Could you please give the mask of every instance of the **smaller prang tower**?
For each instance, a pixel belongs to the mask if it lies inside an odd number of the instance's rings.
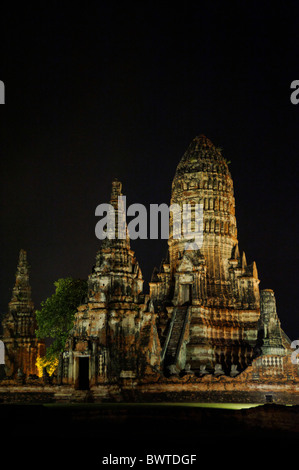
[[[8,307],[8,311],[3,320],[3,335],[2,339],[5,346],[5,372],[8,377],[15,378],[18,374],[22,374],[23,376],[38,375],[36,364],[37,356],[44,355],[45,347],[44,342],[37,339],[35,332],[37,328],[33,301],[31,295],[31,287],[29,281],[29,265],[27,261],[27,255],[26,251],[22,249],[19,255],[19,260],[17,268],[15,285],[12,292],[12,297]]]
[[[116,383],[129,379],[136,379],[153,374],[160,365],[160,343],[156,328],[155,315],[152,311],[147,309],[148,300],[142,292],[144,282],[139,264],[130,246],[130,240],[127,227],[124,222],[124,238],[118,238],[118,227],[121,221],[125,220],[124,209],[118,198],[122,196],[122,184],[117,180],[113,180],[110,204],[115,212],[115,233],[113,237],[104,239],[96,256],[96,263],[88,279],[88,293],[86,301],[83,305],[79,306],[75,316],[74,326],[70,333],[66,348],[60,359],[59,370],[59,380],[64,384],[73,384],[77,389],[86,390],[93,386],[108,383]]]

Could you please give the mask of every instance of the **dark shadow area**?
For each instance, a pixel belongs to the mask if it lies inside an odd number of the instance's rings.
[[[165,406],[113,404],[101,405],[88,404],[84,405],[0,405],[3,450],[12,447],[21,451],[14,456],[16,461],[33,447],[43,449],[45,453],[52,452],[56,453],[56,449],[64,449],[68,451],[61,457],[64,462],[71,463],[82,457],[80,449],[88,450],[88,463],[97,463],[101,467],[104,456],[136,456],[135,469],[144,466],[147,454],[197,455],[196,465],[202,465],[203,456],[210,456],[214,463],[237,456],[236,452],[242,451],[237,461],[242,457],[249,463],[266,458],[269,464],[274,448],[276,457],[286,452],[289,458],[295,451],[299,433],[299,406],[289,407],[271,404],[243,410],[233,410],[206,408],[197,408],[185,406]],[[261,448],[267,449],[267,453],[256,454]]]
[[[79,390],[89,390],[89,357],[79,357],[79,382],[78,384]]]

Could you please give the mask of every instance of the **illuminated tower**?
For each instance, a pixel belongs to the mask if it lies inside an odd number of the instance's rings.
[[[5,345],[5,367],[7,376],[15,376],[19,370],[26,375],[37,375],[38,371],[36,365],[36,360],[38,356],[44,354],[45,346],[43,341],[37,340],[35,333],[37,328],[33,302],[31,295],[31,287],[29,281],[29,267],[26,251],[22,250],[20,252],[16,275],[16,281],[12,293],[12,297],[8,307],[8,312],[5,316],[3,322],[3,341]]]
[[[204,212],[203,227],[204,235],[200,255],[204,257],[207,270],[207,297],[216,299],[223,298],[229,294],[230,288],[229,262],[232,254],[233,248],[237,246],[237,233],[235,213],[235,204],[232,179],[227,164],[220,151],[206,137],[201,135],[193,140],[178,165],[172,185],[171,204],[178,204],[182,206],[186,204],[202,204]],[[176,271],[180,257],[184,251],[186,241],[183,237],[178,240],[174,239],[172,232],[173,225],[171,218],[169,244],[170,265],[171,273]]]
[[[193,140],[178,165],[172,185],[171,204],[177,204],[181,207],[185,204],[203,204],[203,242],[198,250],[186,250],[186,238],[176,239],[173,235],[173,216],[170,212],[170,229],[168,257],[162,264],[160,270],[154,273],[150,287],[150,294],[160,318],[161,340],[164,345],[163,354],[164,366],[175,365],[179,370],[186,366],[203,371],[207,369],[229,373],[233,369],[242,370],[252,362],[257,336],[257,324],[260,314],[259,280],[255,263],[247,265],[245,254],[240,255],[238,246],[233,185],[228,165],[219,148],[215,147],[209,139],[202,135]]]
[[[79,307],[75,317],[74,327],[70,334],[68,343],[60,361],[60,379],[62,383],[72,384],[79,389],[88,389],[99,384],[109,383],[125,379],[137,379],[144,375],[151,374],[153,369],[160,366],[160,345],[158,336],[155,326],[155,314],[147,309],[147,302],[143,293],[143,280],[141,270],[134,254],[130,247],[130,241],[125,223],[124,210],[121,199],[122,193],[122,186],[119,181],[113,180],[110,204],[115,211],[114,218],[113,230],[107,226],[107,233],[113,233],[113,237],[104,239],[96,256],[96,263],[88,279],[88,291],[87,302]],[[118,225],[122,225],[123,236],[118,237]]]

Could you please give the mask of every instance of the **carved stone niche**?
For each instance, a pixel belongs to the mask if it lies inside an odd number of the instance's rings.
[[[209,374],[208,370],[206,370],[206,365],[200,365],[200,375],[204,375]]]
[[[191,370],[191,366],[188,362],[185,367],[184,373],[185,372],[187,374],[193,374],[195,373]]]
[[[223,368],[222,370],[222,365],[220,364],[216,364],[215,367],[214,375],[216,376],[223,375],[224,373]]]
[[[237,371],[237,366],[236,364],[232,364],[231,367],[230,376],[233,377],[237,376],[239,373],[238,369]]]

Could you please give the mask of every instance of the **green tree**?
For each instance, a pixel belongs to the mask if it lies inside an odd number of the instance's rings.
[[[51,344],[47,349],[46,354],[46,358],[53,362],[59,357],[59,353],[64,349],[68,334],[72,328],[74,323],[74,317],[78,306],[82,304],[87,294],[87,280],[75,280],[69,277],[59,279],[54,282],[55,290],[54,294],[41,303],[41,309],[36,311],[36,316],[38,328],[36,332],[37,337],[41,339],[51,339]]]

